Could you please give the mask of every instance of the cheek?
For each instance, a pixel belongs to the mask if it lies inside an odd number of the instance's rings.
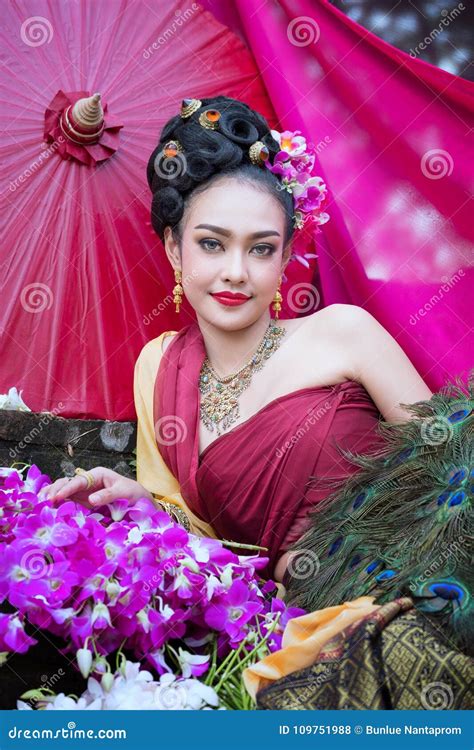
[[[189,257],[183,260],[183,275],[188,281],[186,292],[187,296],[192,298],[197,295],[200,295],[215,286],[214,281],[215,273],[209,263],[207,263],[200,257]]]
[[[278,285],[279,271],[276,265],[268,263],[267,268],[257,268],[251,276],[254,286],[259,289],[260,294],[273,295]]]

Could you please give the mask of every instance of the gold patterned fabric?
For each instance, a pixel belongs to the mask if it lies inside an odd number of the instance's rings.
[[[470,686],[473,676],[473,660],[457,649],[427,617],[414,608],[410,598],[400,598],[386,604],[358,624],[350,626],[325,645],[315,664],[278,680],[257,694],[257,708],[274,710],[369,709],[472,709],[474,705]]]

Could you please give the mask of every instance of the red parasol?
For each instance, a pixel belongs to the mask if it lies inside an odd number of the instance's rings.
[[[57,412],[67,416],[128,420],[135,418],[132,387],[134,363],[144,343],[166,329],[178,329],[191,319],[192,311],[184,305],[178,317],[170,300],[174,279],[162,247],[150,224],[150,195],[146,179],[146,165],[165,120],[178,112],[182,98],[226,95],[242,99],[268,117],[272,127],[277,127],[254,61],[240,40],[194,2],[189,8],[169,2],[92,2],[50,3],[45,0],[20,0],[3,7],[1,102],[7,124],[1,148],[5,184],[2,195],[5,230],[2,252],[4,289],[0,323],[2,334],[0,393],[16,385],[31,410]]]

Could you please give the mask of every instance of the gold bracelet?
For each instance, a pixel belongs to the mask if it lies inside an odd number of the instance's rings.
[[[156,495],[153,492],[152,494],[156,501],[163,509],[177,524],[182,526],[187,532],[190,532],[191,528],[190,520],[185,512],[175,504],[169,503],[162,500]]]

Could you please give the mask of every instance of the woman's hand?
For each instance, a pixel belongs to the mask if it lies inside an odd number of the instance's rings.
[[[127,478],[108,468],[102,467],[96,467],[87,471],[94,479],[94,484],[87,489],[87,478],[83,475],[78,475],[71,478],[63,477],[58,479],[53,483],[41,489],[39,496],[44,499],[50,499],[54,502],[65,500],[72,500],[88,507],[99,507],[119,498],[124,498],[130,500],[132,505],[137,499],[145,497],[153,501],[153,496],[139,483],[131,479]]]

